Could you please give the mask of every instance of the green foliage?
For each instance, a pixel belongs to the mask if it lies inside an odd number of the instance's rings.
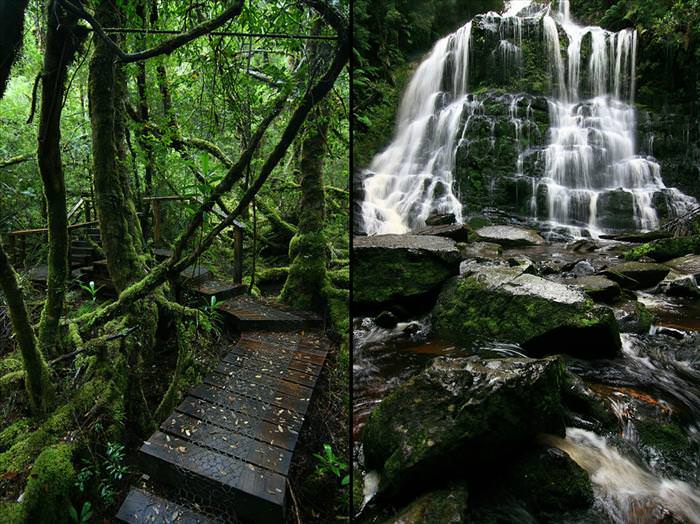
[[[75,485],[82,496],[94,497],[104,506],[108,507],[114,504],[118,486],[128,471],[125,461],[124,445],[120,443],[108,442],[104,454],[82,459],[82,466],[75,480]]]
[[[88,524],[91,522],[92,514],[92,505],[88,500],[83,503],[79,514],[78,512],[72,504],[69,508],[69,514],[71,519],[73,523],[78,524]]]
[[[96,302],[97,294],[101,288],[102,289],[104,286],[95,287],[95,283],[94,281],[90,281],[88,285],[82,284],[80,284],[80,287],[87,292],[88,292],[91,297],[91,299],[94,304],[95,300]]]
[[[323,474],[330,473],[336,477],[340,482],[342,486],[347,486],[350,480],[350,476],[348,472],[348,465],[336,456],[331,445],[329,444],[324,444],[323,449],[323,454],[318,453],[314,453],[314,457],[318,460],[319,464],[316,470],[318,474]]]

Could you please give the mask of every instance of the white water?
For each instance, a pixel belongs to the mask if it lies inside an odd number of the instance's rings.
[[[497,50],[507,74],[517,73],[522,61],[523,24],[534,20],[541,24],[543,41],[549,56],[552,96],[548,98],[550,122],[549,144],[541,153],[545,166],[543,176],[531,179],[530,214],[544,219],[553,228],[566,228],[577,234],[587,229],[594,236],[615,224],[599,224],[600,216],[626,203],[632,216],[623,222],[641,230],[655,229],[660,224],[653,197],[661,192],[672,214],[682,214],[694,203],[693,199],[663,185],[659,164],[652,158],[635,154],[636,113],[633,105],[636,69],[637,31],[627,29],[614,33],[595,27],[580,26],[570,19],[568,0],[561,0],[556,13],[548,5],[522,0],[509,2],[503,14],[489,13],[480,19],[483,28],[498,34],[500,41]],[[468,94],[470,61],[481,58],[470,56],[472,25],[470,21],[459,30],[437,42],[429,55],[416,71],[401,102],[395,137],[387,149],[375,157],[365,174],[362,210],[365,230],[368,234],[403,233],[424,225],[426,217],[436,213],[453,213],[460,222],[462,218],[462,204],[455,193],[453,176],[456,150],[463,139],[471,118],[480,103]],[[513,177],[522,177],[523,157],[533,152],[520,150]],[[582,44],[589,34],[591,40],[588,61],[582,64]],[[560,31],[567,36],[568,46],[564,52],[560,47]],[[522,128],[514,121],[516,136]]]
[[[655,523],[662,521],[663,516],[671,514],[680,521],[696,524],[700,524],[700,493],[688,483],[678,480],[661,478],[654,475],[643,466],[623,456],[602,437],[592,432],[575,428],[567,428],[565,439],[549,436],[545,438],[546,442],[563,450],[580,466],[589,473],[593,485],[597,503],[613,522],[621,524],[634,523],[638,524]]]

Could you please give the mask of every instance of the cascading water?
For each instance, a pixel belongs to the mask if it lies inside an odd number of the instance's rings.
[[[521,149],[521,123],[511,107],[511,116],[518,146],[518,159],[511,174],[514,180],[527,180],[529,214],[554,229],[565,228],[576,235],[586,230],[594,235],[606,230],[625,229],[649,230],[659,226],[658,205],[664,205],[671,216],[682,214],[694,203],[693,199],[664,186],[659,165],[653,158],[635,155],[636,114],[633,106],[636,70],[637,32],[628,28],[616,33],[596,27],[579,26],[570,19],[568,1],[562,0],[557,11],[530,1],[509,1],[505,12],[483,15],[438,42],[414,75],[401,102],[395,137],[387,149],[375,157],[365,174],[362,213],[365,232],[369,234],[403,233],[424,225],[426,217],[435,213],[452,213],[461,222],[463,209],[454,179],[457,148],[465,146],[464,139],[472,116],[479,107],[478,95],[468,94],[470,71],[479,57],[473,57],[473,24],[496,35],[498,43],[492,54],[498,54],[504,77],[513,78],[522,70],[524,38],[540,38],[548,56],[551,96],[547,98],[549,123],[547,147]],[[522,169],[524,159],[536,155],[544,166],[541,174],[525,174]],[[524,35],[525,25],[537,28],[537,34]],[[560,44],[563,37],[569,40],[566,50]]]
[[[396,135],[391,145],[374,159],[369,169],[374,174],[364,182],[365,200],[362,206],[365,227],[368,233],[403,233],[424,223],[425,219],[433,212],[454,212],[458,220],[461,220],[461,204],[452,191],[455,143],[467,94],[471,22],[437,43],[428,58],[420,65],[409,84],[400,106]],[[444,77],[447,71],[451,71],[452,81],[445,92]]]

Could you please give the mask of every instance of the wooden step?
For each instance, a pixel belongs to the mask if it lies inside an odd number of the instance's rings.
[[[200,282],[191,281],[185,282],[185,288],[189,291],[200,295],[209,301],[212,296],[216,296],[218,302],[237,296],[245,294],[247,290],[247,286],[240,284],[233,284],[220,281],[213,279]]]
[[[153,494],[140,488],[132,487],[116,515],[117,520],[129,524],[215,524],[223,521],[211,519],[189,508]]]
[[[180,272],[179,277],[180,281],[183,285],[187,285],[191,286],[202,283],[213,278],[212,273],[207,268],[200,266],[191,266]]]
[[[142,469],[153,478],[177,487],[203,499],[208,506],[220,507],[226,511],[234,510],[242,522],[263,524],[270,523],[279,524],[285,521],[286,481],[284,476],[228,455],[205,448],[186,440],[157,431],[140,447],[139,454]]]
[[[307,324],[305,319],[293,313],[280,309],[248,295],[244,295],[223,301],[218,308],[233,327],[241,331],[251,331],[255,330],[268,331],[294,331],[306,328]]]
[[[278,419],[277,424],[242,413],[231,410],[226,407],[188,395],[176,409],[176,411],[229,430],[236,431],[241,434],[268,444],[274,445],[293,452],[297,441],[302,421],[298,418],[294,419]],[[286,424],[291,421],[291,425]]]
[[[160,425],[160,430],[165,433],[204,447],[286,476],[291,463],[291,451],[278,446],[260,441],[240,433],[235,429],[229,429],[217,424],[176,411]]]
[[[153,250],[153,254],[157,261],[161,262],[169,258],[173,255],[173,251],[171,249],[161,248],[154,248]]]

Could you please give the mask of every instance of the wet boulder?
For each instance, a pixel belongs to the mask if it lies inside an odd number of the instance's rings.
[[[571,284],[579,287],[596,302],[612,303],[619,299],[621,294],[621,288],[617,283],[601,275],[590,275],[572,280]]]
[[[611,267],[602,273],[609,278],[615,281],[624,288],[635,290],[647,289],[656,285],[664,279],[671,269],[663,265],[655,263],[633,262],[624,262]]]
[[[488,340],[520,344],[530,357],[564,353],[583,358],[611,357],[618,354],[621,344],[614,314],[609,308],[595,305],[580,289],[522,272],[516,267],[502,268],[486,268],[454,278],[444,285],[432,314],[433,327],[438,337],[464,347],[473,347],[481,341]]]
[[[437,224],[435,225],[427,225],[413,231],[413,234],[420,235],[429,235],[450,238],[458,242],[468,242],[470,230],[468,226],[461,224]]]
[[[544,244],[545,240],[535,231],[527,228],[513,226],[496,225],[482,227],[477,230],[476,234],[480,240],[498,244],[506,248],[532,246]]]
[[[425,220],[426,226],[432,226],[451,225],[456,223],[456,218],[454,213],[447,214],[435,214],[430,216]]]
[[[644,334],[649,333],[654,320],[654,315],[648,310],[644,304],[636,300],[630,300],[615,306],[615,316],[618,322],[620,332],[625,333]]]
[[[458,524],[466,522],[465,517],[467,509],[468,491],[465,485],[458,485],[450,488],[429,492],[422,495],[403,509],[395,516],[386,521],[386,524]]]
[[[528,508],[536,514],[567,511],[589,508],[593,503],[593,490],[588,474],[564,452],[555,447],[540,447],[530,451],[519,457],[505,475],[504,483],[508,494],[525,503]]]
[[[365,466],[381,472],[380,491],[395,495],[404,488],[416,489],[420,485],[434,481],[435,476],[445,477],[451,474],[477,478],[491,469],[494,462],[502,458],[504,449],[512,449],[527,442],[541,432],[564,435],[564,421],[560,395],[564,374],[564,365],[558,358],[483,360],[476,358],[455,358],[439,357],[427,368],[404,383],[387,396],[371,415],[363,434]]]
[[[353,269],[353,301],[360,304],[379,305],[418,298],[427,293],[439,289],[440,285],[451,276],[457,274],[459,269],[460,254],[454,241],[444,237],[421,235],[379,235],[354,238],[352,259]]]
[[[673,259],[665,263],[664,265],[668,266],[675,272],[681,275],[686,275],[694,278],[696,282],[700,283],[700,255],[689,254],[685,256]]]

